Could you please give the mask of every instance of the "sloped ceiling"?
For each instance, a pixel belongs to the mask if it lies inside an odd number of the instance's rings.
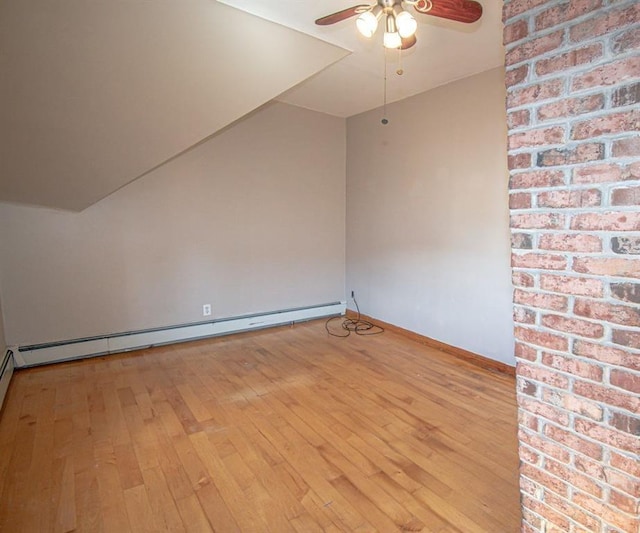
[[[218,0],[224,3],[351,50],[351,54],[278,97],[280,101],[342,117],[348,117],[383,105],[384,91],[385,55],[387,66],[387,102],[397,101],[458,79],[501,66],[504,61],[501,14],[503,2],[499,0],[479,0],[483,7],[483,16],[474,24],[465,24],[418,13],[409,5],[404,6],[415,15],[418,25],[416,46],[402,53],[403,76],[396,75],[400,58],[396,50],[384,52],[381,27],[371,39],[363,38],[356,30],[354,17],[329,26],[314,25],[315,19],[357,4],[375,4],[374,0]]]
[[[349,53],[344,49],[210,0],[2,0],[0,8],[0,201],[19,202],[80,211],[202,140]]]

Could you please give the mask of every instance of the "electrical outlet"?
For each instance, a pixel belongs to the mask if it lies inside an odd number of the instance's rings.
[[[202,312],[203,316],[211,316],[212,312],[211,304],[204,304],[202,307]]]

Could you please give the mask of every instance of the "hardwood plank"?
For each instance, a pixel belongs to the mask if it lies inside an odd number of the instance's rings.
[[[326,335],[321,321],[18,371],[10,387],[0,417],[0,531],[325,531],[420,531],[424,533],[519,532],[520,517],[517,464],[515,381],[511,376],[491,372],[391,331],[375,337],[352,336],[343,340]]]
[[[131,531],[135,533],[153,533],[163,530],[161,522],[154,513],[148,498],[148,495],[145,486],[138,486],[124,490],[124,497],[127,515],[131,527]]]
[[[176,500],[176,505],[183,521],[188,531],[203,533],[213,532],[213,531],[196,495],[192,493],[191,495],[181,499]],[[234,531],[238,529],[236,529],[228,531]]]

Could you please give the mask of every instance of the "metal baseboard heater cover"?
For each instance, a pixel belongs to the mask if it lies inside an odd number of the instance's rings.
[[[346,310],[346,302],[334,302],[327,304],[262,313],[189,324],[112,334],[104,336],[70,340],[44,344],[21,346],[14,350],[15,367],[27,367],[81,358],[118,353],[132,350],[205,338],[298,322],[330,316],[343,315]]]
[[[13,354],[12,350],[7,350],[0,364],[0,408],[2,407],[7,390],[13,373],[14,367],[14,363]]]

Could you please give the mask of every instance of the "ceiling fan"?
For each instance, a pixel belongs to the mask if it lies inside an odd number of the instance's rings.
[[[482,5],[474,0],[377,0],[375,5],[359,4],[320,18],[314,22],[318,25],[330,25],[357,15],[356,24],[358,30],[364,37],[370,37],[376,32],[379,20],[384,16],[384,36],[383,43],[386,48],[394,48],[407,49],[415,45],[417,22],[409,11],[405,10],[404,5],[412,6],[419,13],[447,19],[465,23],[472,23],[478,20],[482,14]]]

